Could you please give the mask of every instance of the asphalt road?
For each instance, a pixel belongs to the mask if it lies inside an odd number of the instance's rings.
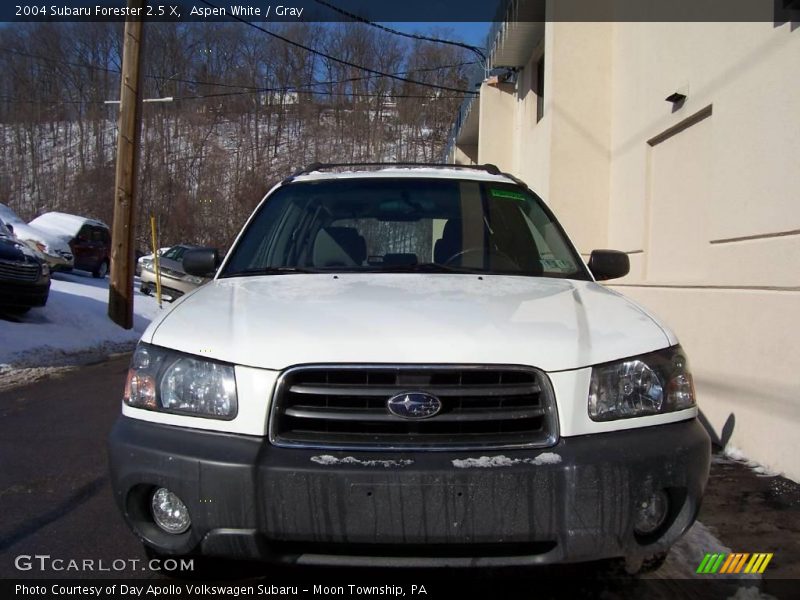
[[[60,377],[45,379],[29,386],[19,387],[0,393],[0,519],[0,577],[26,577],[28,573],[18,571],[13,564],[18,555],[46,555],[70,559],[145,558],[142,547],[118,515],[110,490],[107,465],[106,438],[120,410],[120,401],[129,360],[128,356],[108,362],[85,367]],[[128,570],[117,574],[123,576],[143,576]],[[55,573],[37,573],[30,576],[59,576]]]
[[[145,551],[123,521],[112,498],[107,469],[106,438],[119,412],[122,391],[129,358],[125,356],[0,392],[0,578],[132,578],[163,579],[162,573],[148,569]],[[596,570],[552,569],[527,572],[502,570],[436,571],[436,578],[449,577],[475,589],[497,589],[497,586],[540,584],[542,577],[569,577],[573,592],[581,597],[600,588],[614,591],[610,598],[639,598],[643,594],[653,598],[712,597],[728,598],[738,588],[698,589],[698,582],[689,579],[694,573],[697,551],[709,551],[716,540],[703,525],[696,526],[674,549],[667,564],[649,581],[619,578],[618,574],[601,574],[598,581]],[[214,578],[254,581],[307,581],[342,575],[344,571],[306,567],[252,565],[214,561]],[[65,561],[58,565],[65,568],[69,561],[93,561],[93,571],[40,569],[37,561],[17,558],[37,555]],[[398,570],[348,570],[354,581],[382,579],[385,584],[399,579]],[[428,580],[431,571],[403,571],[402,579]],[[715,505],[720,511],[726,506],[719,495]],[[748,587],[759,582],[738,582]],[[789,515],[782,510],[780,519]],[[736,500],[732,494],[727,504]]]

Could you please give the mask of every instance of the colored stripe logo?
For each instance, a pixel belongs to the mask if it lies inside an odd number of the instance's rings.
[[[773,553],[734,553],[730,554],[718,553],[706,553],[696,571],[699,574],[760,574],[764,572],[767,566],[773,557]]]

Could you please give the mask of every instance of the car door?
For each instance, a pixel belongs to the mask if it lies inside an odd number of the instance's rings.
[[[106,258],[105,246],[106,234],[106,230],[102,227],[96,226],[92,226],[91,230],[92,234],[92,252],[93,270],[99,267],[99,266]]]
[[[85,223],[80,229],[74,238],[70,241],[70,245],[74,258],[75,268],[83,270],[93,270],[95,265],[92,227]]]
[[[159,260],[159,266],[161,271],[162,281],[165,279],[170,279],[179,280],[182,268],[181,258],[185,248],[179,246],[175,246],[161,256]]]

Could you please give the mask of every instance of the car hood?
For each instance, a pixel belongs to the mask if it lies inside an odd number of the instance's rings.
[[[10,237],[0,235],[0,259],[7,261],[11,261],[19,263],[39,264],[39,260],[34,251],[22,243]]]
[[[47,244],[52,252],[58,251],[72,253],[67,239],[52,232],[45,231],[29,224],[17,223],[13,223],[14,233],[19,240],[26,241],[36,241]]]
[[[408,363],[515,364],[535,366],[547,371],[574,369],[670,346],[669,334],[645,311],[621,295],[592,282],[530,277],[453,274],[292,274],[215,280],[185,297],[146,331],[142,340],[188,353],[270,370],[306,363]]]

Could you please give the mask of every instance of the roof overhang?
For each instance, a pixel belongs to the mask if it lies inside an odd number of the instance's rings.
[[[490,33],[489,40],[490,55],[489,61],[492,68],[504,67],[521,68],[529,62],[532,54],[541,43],[544,37],[545,1],[529,0],[508,0],[504,10],[500,13],[503,19],[496,22]]]

